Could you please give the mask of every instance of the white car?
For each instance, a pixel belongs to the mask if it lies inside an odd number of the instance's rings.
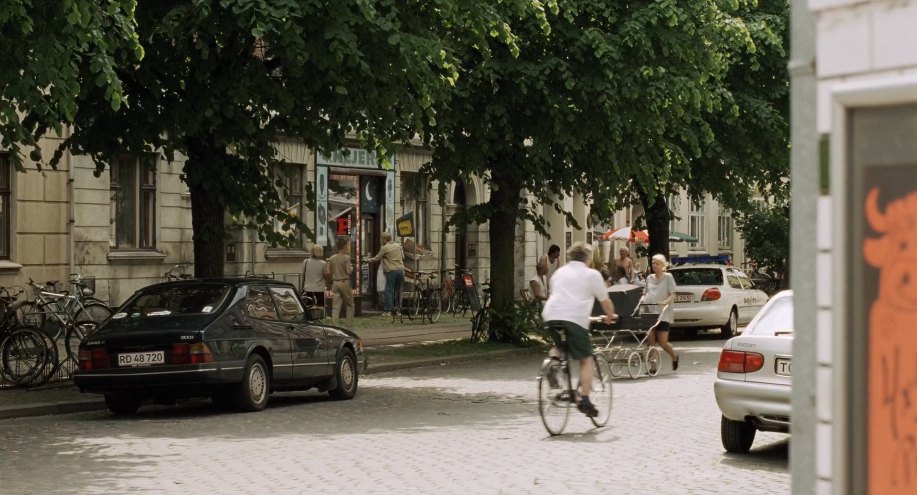
[[[691,264],[673,267],[668,270],[673,276],[677,285],[674,308],[674,322],[671,327],[685,329],[686,334],[695,334],[697,329],[708,328],[720,328],[723,338],[729,338],[736,334],[738,326],[749,323],[768,300],[768,295],[757,288],[743,271],[731,266],[715,264]]]
[[[792,291],[788,290],[776,294],[748,326],[742,334],[727,341],[721,353],[714,389],[716,400],[721,413],[721,440],[726,451],[734,453],[748,453],[758,430],[789,433],[791,412],[792,351],[793,343],[793,300]]]

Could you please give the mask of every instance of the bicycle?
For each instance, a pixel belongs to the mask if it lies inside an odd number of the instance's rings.
[[[472,306],[468,293],[469,288],[475,287],[472,270],[456,266],[454,271],[457,276],[453,280],[453,287],[449,305],[453,316],[459,313],[464,317],[467,312]],[[455,281],[460,282],[456,288]]]
[[[30,384],[42,371],[52,357],[44,336],[38,329],[22,325],[20,312],[24,301],[19,301],[17,297],[25,291],[21,287],[7,288],[0,287],[0,340],[0,376],[5,381],[13,385],[21,386]]]
[[[90,301],[84,303],[81,291],[77,291],[77,296],[64,291],[56,292],[52,290],[57,284],[56,280],[40,285],[30,279],[28,284],[33,288],[36,298],[23,303],[22,317],[28,325],[38,329],[48,338],[47,343],[55,358],[51,364],[51,369],[32,380],[34,385],[44,383],[65,364],[70,364],[73,368],[78,362],[78,347],[83,339],[112,314],[111,307],[101,302]],[[59,359],[60,354],[59,343],[63,339],[64,360]]]
[[[406,314],[410,320],[418,319],[422,321],[426,318],[430,323],[434,323],[438,321],[442,312],[442,306],[440,293],[440,289],[432,285],[433,280],[436,276],[435,272],[414,271],[413,276],[412,288],[406,295],[405,301],[401,315],[402,321]]]
[[[560,336],[561,344],[558,346],[561,352],[561,358],[550,357],[545,359],[537,377],[539,414],[546,429],[551,436],[560,435],[566,427],[571,409],[577,408],[579,400],[581,384],[574,388],[566,340],[566,329],[559,325],[551,328]],[[611,416],[612,394],[611,374],[608,363],[602,354],[593,352],[594,369],[590,399],[600,413],[590,419],[595,427],[604,427]],[[590,317],[591,322],[603,321],[603,317]]]
[[[489,336],[490,322],[490,316],[489,312],[490,306],[490,298],[491,290],[488,282],[481,283],[482,288],[483,298],[480,308],[472,317],[471,343],[486,341]]]

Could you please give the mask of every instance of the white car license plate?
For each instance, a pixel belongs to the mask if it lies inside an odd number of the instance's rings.
[[[682,294],[676,294],[675,298],[675,302],[677,303],[682,302],[691,302],[691,294],[684,293]]]
[[[146,366],[164,363],[164,351],[160,350],[158,351],[139,352],[127,353],[122,353],[118,354],[118,367],[142,366]]]
[[[792,362],[790,358],[775,358],[775,374],[783,376],[792,376]]]

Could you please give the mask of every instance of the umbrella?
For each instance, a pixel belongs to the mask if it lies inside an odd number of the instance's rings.
[[[629,226],[620,228],[608,230],[605,234],[602,235],[602,240],[624,240],[630,242],[636,242],[649,243],[649,237],[646,231],[636,230]]]
[[[669,242],[698,242],[698,238],[689,234],[673,231],[669,231]]]

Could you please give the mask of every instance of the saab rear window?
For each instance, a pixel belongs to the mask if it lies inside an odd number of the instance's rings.
[[[249,287],[247,292],[245,304],[247,314],[254,318],[269,320],[278,320],[277,312],[271,295],[265,287]]]
[[[141,317],[151,317],[173,315],[207,314],[215,312],[228,295],[230,289],[228,285],[204,285],[202,286],[178,286],[153,288],[145,290],[134,298],[119,312],[122,316]]]
[[[676,285],[723,285],[723,279],[722,270],[718,269],[681,269],[679,270],[672,270],[671,273],[676,281]]]

